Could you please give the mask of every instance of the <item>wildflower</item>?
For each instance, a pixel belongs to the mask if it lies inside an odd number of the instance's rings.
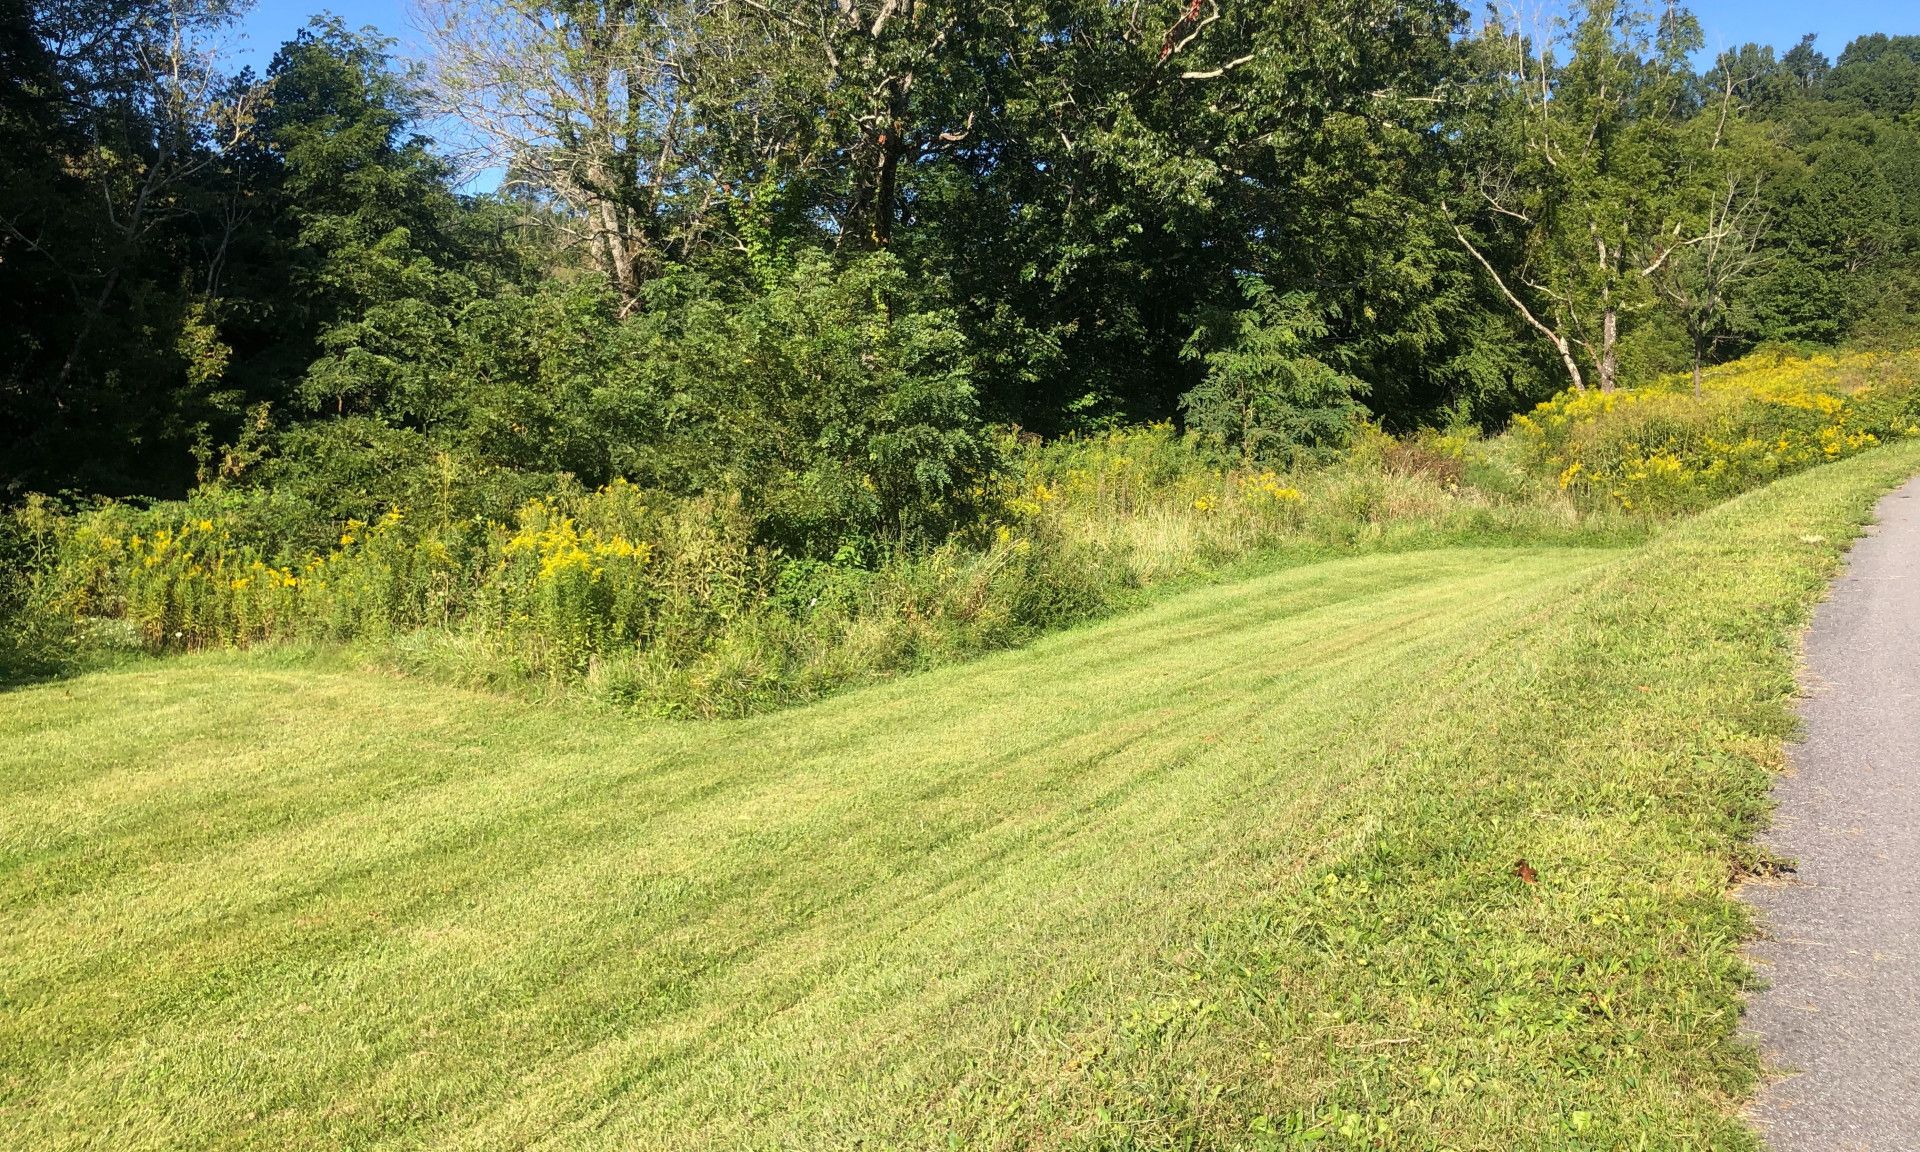
[[[1282,483],[1278,476],[1272,470],[1266,470],[1257,474],[1242,476],[1237,481],[1242,491],[1250,491],[1261,495],[1276,503],[1294,503],[1304,499],[1303,494],[1296,489]]]
[[[594,541],[591,550],[596,557],[611,557],[644,563],[650,559],[651,545],[645,541],[637,543],[617,535],[602,541]]]

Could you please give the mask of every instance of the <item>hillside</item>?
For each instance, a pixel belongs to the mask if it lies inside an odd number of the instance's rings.
[[[1734,1111],[1753,1066],[1733,1039],[1743,914],[1724,896],[1790,724],[1791,634],[1876,495],[1920,466],[1911,443],[1880,449],[1758,489],[1627,549],[1460,548],[1343,559],[1223,582],[1008,652],[750,720],[664,724],[589,705],[538,706],[266,651],[167,658],[0,693],[0,1144],[21,1147],[208,1148],[1283,1147],[1318,1137],[1389,1148],[1750,1147]]]

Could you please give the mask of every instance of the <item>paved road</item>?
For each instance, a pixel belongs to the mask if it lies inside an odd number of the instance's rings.
[[[1774,1152],[1883,1152],[1920,1150],[1920,479],[1884,500],[1878,530],[1860,540],[1807,638],[1806,743],[1792,750],[1793,771],[1777,784],[1778,817],[1767,844],[1776,852],[1800,860],[1792,883],[1748,885],[1744,895],[1762,911],[1770,937],[1752,953],[1771,988],[1753,999],[1747,1019],[1775,1068],[1792,1074],[1769,1087],[1752,1114]]]

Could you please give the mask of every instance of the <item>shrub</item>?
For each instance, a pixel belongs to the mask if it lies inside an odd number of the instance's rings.
[[[1681,380],[1656,389],[1558,396],[1494,440],[1456,429],[1399,439],[1362,424],[1344,451],[1316,464],[1229,466],[1201,438],[1161,424],[1046,442],[1009,432],[981,451],[1001,464],[943,500],[975,510],[940,537],[871,519],[840,525],[832,551],[815,551],[818,535],[791,549],[767,529],[767,489],[683,495],[617,480],[590,490],[566,478],[519,475],[467,491],[453,462],[438,461],[448,486],[400,487],[420,498],[323,522],[278,490],[214,483],[186,500],[143,507],[110,501],[68,510],[36,498],[5,519],[0,610],[11,618],[9,644],[58,654],[123,635],[151,652],[274,641],[356,644],[379,659],[478,686],[585,692],[607,701],[676,715],[731,716],[830,691],[843,684],[965,657],[1114,610],[1148,589],[1204,575],[1257,554],[1313,556],[1336,550],[1427,546],[1459,541],[1604,541],[1634,536],[1651,519],[1897,435],[1916,435],[1914,358],[1762,358],[1713,372],[1701,400]],[[496,514],[506,494],[539,485]]]
[[[1180,399],[1189,426],[1203,443],[1243,466],[1284,465],[1324,458],[1344,445],[1366,414],[1357,397],[1366,391],[1363,382],[1340,372],[1311,354],[1312,345],[1326,335],[1329,328],[1308,293],[1277,294],[1264,281],[1249,278],[1243,286],[1248,308],[1234,313],[1214,339],[1220,346],[1201,355],[1208,369],[1204,381]]]
[[[1560,487],[1586,500],[1613,503],[1626,510],[1654,513],[1688,512],[1807,466],[1846,457],[1893,438],[1920,435],[1920,355],[1847,354],[1798,357],[1763,352],[1708,372],[1702,397],[1691,396],[1691,380],[1675,376],[1652,387],[1612,392],[1563,393],[1516,420],[1514,431],[1535,469],[1555,475]]]
[[[638,320],[645,394],[660,397],[669,412],[660,483],[683,491],[738,491],[759,525],[762,539],[791,553],[818,559],[834,555],[848,538],[867,536],[931,545],[976,516],[972,495],[992,469],[992,439],[981,422],[963,336],[950,313],[915,302],[900,262],[883,252],[840,266],[818,253],[802,257],[790,268],[767,268],[758,290],[737,298],[684,271],[654,282],[649,311]]]

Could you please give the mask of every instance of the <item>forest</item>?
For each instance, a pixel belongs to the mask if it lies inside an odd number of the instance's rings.
[[[1236,450],[1278,458],[1335,444],[1362,418],[1399,430],[1451,421],[1493,426],[1572,384],[1602,388],[1740,355],[1762,343],[1898,342],[1920,304],[1920,38],[1862,37],[1831,60],[1810,38],[1785,56],[1749,45],[1697,70],[1702,33],[1683,7],[1601,3],[1539,27],[1426,1],[943,4],[940,0],[695,0],[667,4],[435,0],[422,11],[434,53],[418,67],[395,61],[390,43],[324,16],[279,49],[265,75],[221,70],[230,7],[200,0],[10,0],[0,13],[7,164],[0,182],[0,485],[7,491],[174,498],[213,480],[380,499],[439,454],[518,493],[564,472],[593,487],[615,478],[675,492],[738,489],[784,545],[831,552],[848,531],[937,534],[954,522],[990,456],[983,429],[1009,424],[1046,437],[1172,419]],[[498,192],[463,194],[458,158],[506,167]],[[427,135],[457,125],[457,148]]]

